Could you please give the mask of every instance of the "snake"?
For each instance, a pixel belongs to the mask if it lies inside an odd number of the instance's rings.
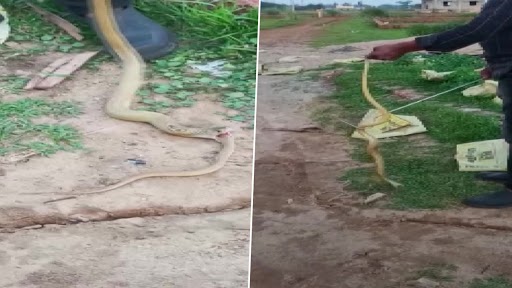
[[[209,166],[195,170],[182,171],[154,172],[141,173],[127,178],[113,185],[91,191],[80,193],[78,195],[55,199],[43,203],[47,203],[76,198],[82,196],[102,193],[116,189],[142,179],[158,177],[187,177],[198,176],[213,173],[225,166],[235,149],[235,141],[233,131],[229,128],[194,128],[175,125],[170,116],[160,113],[149,111],[132,110],[130,107],[135,96],[144,79],[145,63],[140,55],[119,30],[113,13],[111,0],[89,0],[89,6],[91,7],[93,23],[96,27],[100,37],[111,47],[115,55],[121,61],[123,70],[120,81],[105,106],[105,113],[109,116],[119,120],[148,123],[165,133],[175,136],[213,140],[223,145],[217,156],[217,160]]]
[[[380,125],[387,122],[391,119],[392,114],[385,108],[376,101],[371,94],[368,87],[369,60],[365,59],[363,72],[362,75],[362,91],[364,96],[369,103],[377,109],[380,115],[381,120],[377,121],[378,122],[363,125],[363,124],[358,125],[356,130],[368,141],[367,149],[367,153],[372,157],[375,163],[376,168],[376,172],[380,179],[381,179],[393,186],[395,188],[402,185],[400,183],[393,181],[386,177],[383,157],[382,156],[379,151],[379,144],[377,139],[373,136],[370,133],[366,132],[366,128],[375,126]]]

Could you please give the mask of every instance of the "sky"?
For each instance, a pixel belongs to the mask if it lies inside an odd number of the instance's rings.
[[[345,3],[345,2],[353,4],[357,4],[358,0],[293,0],[294,1],[296,5],[318,4],[322,4]],[[374,6],[385,4],[396,4],[396,1],[392,0],[362,0],[363,4],[370,5],[376,5]],[[263,1],[268,2],[280,4],[290,4],[292,0],[263,0]],[[413,0],[412,4],[418,4],[421,2],[418,0]]]

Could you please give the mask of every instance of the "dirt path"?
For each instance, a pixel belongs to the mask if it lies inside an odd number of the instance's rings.
[[[435,212],[422,211],[401,213],[373,208],[362,208],[358,196],[344,190],[342,183],[336,180],[344,170],[361,165],[350,160],[349,154],[352,147],[344,136],[314,131],[307,133],[272,131],[267,128],[285,127],[292,129],[314,125],[308,116],[316,105],[330,105],[322,96],[329,95],[331,88],[320,81],[299,79],[295,76],[259,76],[258,103],[252,254],[251,284],[253,288],[276,287],[403,288],[426,275],[442,286],[435,287],[462,288],[475,278],[503,275],[512,276],[509,268],[512,260],[506,255],[510,252],[512,224],[508,219],[512,216],[512,211],[497,211],[466,209]],[[300,65],[311,68],[328,63],[334,59],[365,56],[375,44],[389,41],[370,43],[350,44],[356,51],[343,53],[340,45],[315,50],[304,45],[262,45],[261,62],[271,63],[284,56],[301,55],[311,56],[301,59],[299,63],[285,64],[291,66]],[[464,227],[466,223],[494,225],[495,230]],[[435,225],[438,220],[451,221],[453,225]],[[451,282],[443,281],[444,272],[453,278]],[[479,47],[469,47],[466,51],[474,50]],[[414,223],[425,221],[430,223]]]
[[[301,25],[285,27],[277,29],[268,29],[260,31],[260,45],[267,46],[278,46],[300,44],[307,43],[313,39],[315,35],[321,32],[323,27],[328,24],[345,20],[348,17],[334,17],[314,18],[303,23]]]
[[[86,223],[66,227],[53,225],[37,230],[25,230],[12,234],[0,234],[0,266],[2,267],[1,288],[126,288],[198,287],[215,288],[219,287],[236,288],[247,287],[250,211],[247,210],[213,215],[185,216],[168,216],[152,218],[139,218],[123,219],[110,222]]]

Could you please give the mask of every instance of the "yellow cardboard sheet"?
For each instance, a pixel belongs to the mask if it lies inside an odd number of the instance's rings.
[[[396,115],[392,115],[391,120],[387,122],[380,125],[375,126],[366,128],[366,132],[374,137],[378,139],[385,138],[403,136],[414,134],[422,133],[427,131],[426,127],[424,126],[418,118],[414,116]],[[366,125],[369,123],[374,123],[378,121],[379,113],[377,109],[371,109],[363,118],[359,125]],[[367,139],[361,135],[358,131],[355,131],[351,137],[359,139]]]
[[[478,171],[507,171],[508,145],[503,139],[497,139],[495,140],[491,140],[461,144],[457,145],[455,159],[457,160],[459,167],[459,171],[469,172]]]

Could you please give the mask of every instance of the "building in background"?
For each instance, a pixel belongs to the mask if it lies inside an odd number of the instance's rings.
[[[483,5],[485,1],[483,0],[422,0],[421,5],[421,10],[426,12],[431,11],[444,11],[464,13],[465,12],[471,12],[476,13],[480,12]]]

